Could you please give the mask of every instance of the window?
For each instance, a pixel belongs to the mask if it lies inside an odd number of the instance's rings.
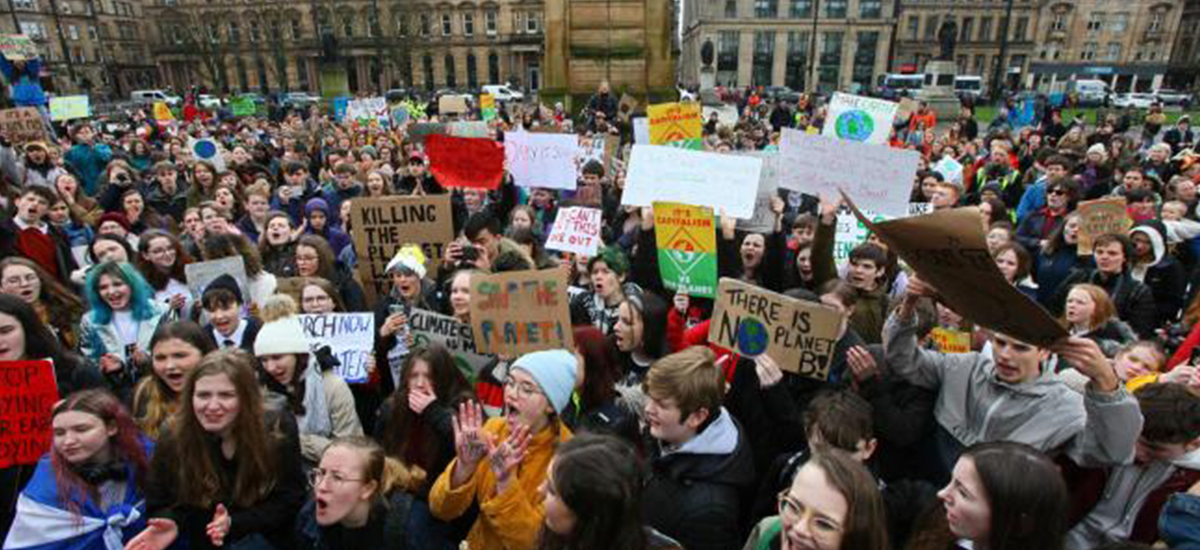
[[[468,53],[466,60],[467,80],[467,86],[472,89],[478,88],[477,64],[475,55],[472,53]]]
[[[754,0],[755,18],[773,18],[777,17],[778,11],[778,0]]]
[[[976,55],[974,58],[974,72],[979,73],[983,73],[985,66],[985,55]]]
[[[68,2],[63,2],[59,5],[61,13],[66,14],[72,14],[71,4]]]
[[[1094,42],[1086,42],[1080,54],[1080,60],[1091,60],[1095,59],[1097,50],[1099,49],[1098,43]]]
[[[229,24],[229,39],[230,43],[238,43],[240,40],[240,28],[239,24],[235,21],[231,21]]]
[[[426,54],[423,58],[422,62],[424,81],[427,90],[432,91],[435,86],[434,75],[433,60],[430,55]]]
[[[1156,32],[1161,31],[1163,22],[1163,11],[1153,11],[1150,22],[1147,28],[1147,32]],[[1151,52],[1151,60],[1155,57],[1155,52]]]
[[[840,88],[840,70],[844,36],[844,32],[824,32],[823,43],[820,55],[818,73],[818,90],[822,92],[830,92]]]
[[[408,35],[408,30],[409,20],[407,15],[401,14],[396,14],[396,27],[397,35],[402,37]]]
[[[218,43],[220,38],[218,25],[215,23],[207,23],[207,32],[210,43]]]
[[[1128,25],[1129,13],[1125,12],[1118,12],[1120,13],[1115,13],[1111,19],[1110,30],[1114,32],[1126,32]]]
[[[469,37],[473,36],[474,32],[474,15],[471,13],[465,13],[463,16],[463,32],[464,36]],[[468,67],[471,66],[470,62],[474,57],[468,59]]]
[[[932,40],[936,38],[936,34],[939,26],[939,15],[930,15],[926,17],[924,33],[924,40]]]
[[[419,15],[419,35],[424,37],[430,35],[430,18],[429,14],[423,13]]]
[[[860,10],[858,15],[862,19],[878,19],[882,17],[882,0],[860,0],[859,5]]]
[[[990,41],[992,36],[992,17],[982,17],[980,21],[978,37],[978,41],[985,42]]]
[[[964,17],[959,27],[959,35],[958,42],[969,42],[973,40],[974,24],[974,17]]]
[[[538,33],[540,26],[540,15],[535,12],[530,12],[526,18],[526,33]]]
[[[488,75],[489,83],[494,84],[500,83],[500,77],[499,56],[494,52],[490,52],[488,55]]]
[[[794,90],[804,90],[807,77],[807,66],[810,38],[809,32],[789,32],[784,85]]]
[[[770,86],[774,59],[774,53],[775,31],[760,31],[754,33],[754,49],[751,79],[753,86]]]
[[[380,35],[381,31],[378,17],[376,13],[372,12],[367,14],[366,19],[366,32],[368,37],[376,37]]]
[[[298,40],[302,38],[303,34],[301,22],[299,18],[293,18],[290,22],[290,35],[293,40]]]
[[[37,5],[36,0],[13,0],[13,5],[16,9],[27,10],[37,10]]]
[[[44,39],[46,35],[45,27],[42,23],[21,21],[20,25],[22,33],[34,39]]]
[[[448,87],[453,88],[457,87],[457,83],[455,61],[453,55],[447,54],[444,58],[445,78],[447,88]]]
[[[442,14],[441,19],[441,28],[443,36],[450,36],[452,33],[452,19],[450,14]]]
[[[1029,23],[1029,17],[1018,17],[1013,30],[1012,39],[1015,41],[1025,41]]]
[[[1092,12],[1088,21],[1086,29],[1090,32],[1095,32],[1100,30],[1104,27],[1105,13],[1101,12]]]
[[[1116,61],[1120,59],[1122,50],[1122,44],[1119,42],[1111,42],[1107,44],[1106,59],[1110,61]]]
[[[812,0],[789,0],[789,17],[794,18],[812,18],[813,4]]]
[[[78,27],[75,25],[68,25],[68,35],[71,41],[78,41],[80,38],[80,33]]]
[[[920,17],[916,15],[909,15],[907,27],[908,29],[907,34],[910,40],[917,40],[919,36]]]
[[[485,20],[486,34],[489,36],[496,36],[498,25],[498,13],[494,10],[490,10],[485,13]]]
[[[874,80],[874,71],[880,33],[876,31],[858,33],[852,72],[852,81],[859,86],[859,91],[869,89]]]
[[[737,0],[726,0],[725,2],[724,13],[726,18],[737,18]]]
[[[1065,31],[1066,27],[1066,14],[1062,13],[1055,13],[1051,25],[1051,31]]]
[[[832,19],[839,19],[847,17],[848,8],[848,4],[847,0],[826,0],[826,17]]]
[[[354,37],[354,24],[352,16],[346,15],[348,16],[343,16],[342,23],[342,35],[345,37]]]
[[[968,59],[969,59],[967,55],[958,55],[956,59],[956,69],[959,74],[966,74],[969,72],[968,65]]]
[[[739,31],[719,31],[717,45],[717,85],[737,86],[737,79],[740,36]]]
[[[261,27],[259,21],[252,20],[249,24],[249,40],[252,42],[259,42],[261,38]]]
[[[280,22],[277,20],[270,20],[267,27],[268,38],[270,41],[277,42],[282,39],[282,34]]]

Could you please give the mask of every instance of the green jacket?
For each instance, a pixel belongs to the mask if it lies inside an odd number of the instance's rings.
[[[760,521],[754,528],[742,550],[770,550],[775,540],[777,540],[782,531],[782,525],[779,516],[770,516]]]

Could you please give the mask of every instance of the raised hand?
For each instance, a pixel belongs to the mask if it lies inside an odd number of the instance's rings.
[[[776,361],[764,353],[754,358],[756,372],[759,379],[760,387],[765,389],[778,383],[783,377],[783,373]]]
[[[513,474],[525,457],[531,437],[529,428],[522,424],[516,424],[505,441],[499,444],[489,443],[488,453],[489,463],[498,484],[497,492],[502,492],[514,478]]]
[[[847,355],[847,362],[850,368],[855,381],[861,383],[879,375],[879,370],[873,355],[864,348],[860,346],[854,346],[849,349]]]
[[[1120,381],[1110,360],[1104,355],[1095,341],[1085,338],[1070,336],[1062,339],[1052,345],[1049,349],[1071,364],[1076,370],[1090,379],[1094,385],[1095,389],[1104,392],[1111,392],[1118,389]]]
[[[174,542],[178,534],[177,524],[172,520],[160,518],[150,518],[147,527],[125,545],[125,550],[164,550]]]
[[[457,460],[453,474],[456,486],[466,482],[474,472],[478,464],[488,452],[490,439],[482,429],[484,421],[482,407],[474,401],[460,404],[458,412],[453,420],[453,425]]]

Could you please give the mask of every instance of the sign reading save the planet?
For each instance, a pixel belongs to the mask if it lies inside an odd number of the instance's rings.
[[[839,92],[833,95],[824,127],[823,135],[846,140],[875,144],[887,144],[898,107],[897,103]]]
[[[748,357],[754,357],[765,354],[773,359],[782,370],[818,380],[826,380],[839,333],[841,318],[837,310],[821,304],[791,298],[730,278],[721,278],[709,331],[709,341]]]

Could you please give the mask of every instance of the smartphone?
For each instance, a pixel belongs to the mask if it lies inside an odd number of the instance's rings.
[[[397,303],[389,305],[389,315],[393,315],[402,313],[407,314],[408,307],[404,304]]]

